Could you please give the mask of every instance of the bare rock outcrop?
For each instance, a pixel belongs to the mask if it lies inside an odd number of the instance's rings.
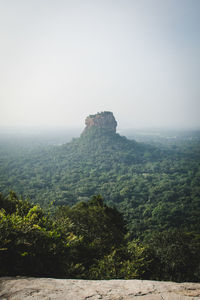
[[[136,280],[105,280],[99,281],[58,279],[43,278],[9,277],[7,278],[0,278],[0,299],[3,300],[95,300],[99,299],[108,300],[129,300],[133,299],[140,300],[195,300],[200,299],[200,283],[183,283],[163,282]]]
[[[106,111],[92,115],[90,115],[86,118],[85,123],[86,126],[83,133],[87,132],[90,128],[95,127],[101,128],[114,132],[116,132],[117,123],[113,114],[114,113],[107,111]]]

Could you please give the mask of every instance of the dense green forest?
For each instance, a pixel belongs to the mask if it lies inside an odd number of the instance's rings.
[[[183,281],[199,281],[200,271],[199,267],[200,261],[199,251],[200,241],[200,235],[180,230],[157,231],[153,232],[142,242],[137,239],[131,239],[121,213],[105,204],[100,196],[94,196],[87,202],[80,202],[73,207],[62,206],[53,211],[45,211],[38,205],[32,205],[26,200],[18,199],[14,192],[10,192],[10,195],[6,198],[0,195],[0,276],[12,275],[44,276],[62,278],[105,279],[119,278],[124,279],[145,279]]]
[[[200,143],[199,134],[184,137],[184,135],[171,139],[148,136],[146,144],[144,138],[138,142],[100,128],[93,128],[84,134],[68,143],[61,146],[45,145],[36,146],[1,144],[0,151],[0,182],[1,192],[0,245],[1,275],[26,275],[74,278],[108,279],[113,278],[134,278],[183,281],[199,281],[200,277],[200,159]]]
[[[99,128],[93,129],[80,137],[62,146],[18,147],[2,146],[0,156],[0,181],[1,191],[5,196],[12,190],[26,198],[30,198],[34,203],[38,203],[43,207],[47,207],[52,200],[55,205],[73,205],[79,201],[89,200],[93,195],[101,194],[108,206],[116,206],[123,214],[129,225],[129,229],[134,237],[139,237],[150,230],[174,228],[186,228],[191,231],[199,231],[200,171],[200,140],[186,140],[182,139],[178,142],[171,144],[166,142],[165,146],[140,143],[130,140],[115,133],[105,131]]]

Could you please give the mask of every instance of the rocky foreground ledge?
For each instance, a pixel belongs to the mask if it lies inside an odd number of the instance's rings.
[[[79,280],[53,279],[46,278],[6,277],[0,279],[0,300],[30,300],[34,299],[41,300],[94,300],[98,299],[111,300],[129,300],[133,299],[142,300],[190,300],[194,299],[195,300],[200,299],[200,283],[182,283],[164,282],[135,280],[105,280],[101,281]]]

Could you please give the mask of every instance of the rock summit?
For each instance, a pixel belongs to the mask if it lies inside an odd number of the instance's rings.
[[[85,120],[85,124],[86,126],[83,132],[84,133],[91,129],[92,128],[96,127],[97,128],[102,128],[115,133],[116,131],[117,123],[114,116],[112,112],[106,111],[91,115],[89,115]]]

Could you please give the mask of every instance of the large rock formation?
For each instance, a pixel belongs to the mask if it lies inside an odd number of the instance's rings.
[[[84,130],[84,133],[88,131],[90,128],[95,127],[102,128],[111,131],[115,133],[116,131],[117,123],[114,117],[112,112],[106,111],[92,115],[90,115],[86,118],[85,122],[86,126]]]
[[[139,300],[196,300],[200,299],[200,283],[184,283],[162,282],[135,280],[104,280],[100,281],[76,280],[42,278],[22,278],[0,278],[0,299],[3,300],[76,300],[88,300],[86,299],[95,300],[99,299],[108,300],[130,300],[134,299]]]

